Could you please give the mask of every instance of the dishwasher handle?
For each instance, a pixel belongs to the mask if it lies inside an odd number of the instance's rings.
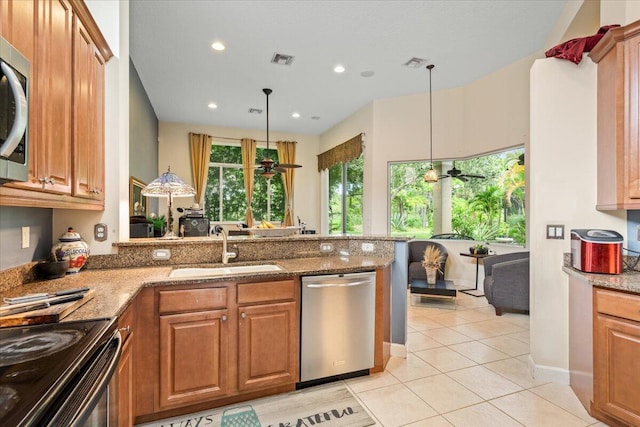
[[[348,287],[364,285],[372,283],[372,282],[368,280],[365,280],[361,281],[357,281],[342,283],[338,283],[316,284],[306,284],[304,285],[308,288],[320,288],[343,287]]]

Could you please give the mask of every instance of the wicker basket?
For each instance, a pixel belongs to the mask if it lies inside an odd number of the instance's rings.
[[[221,427],[262,427],[256,413],[250,405],[246,405],[244,406],[227,409],[223,412],[221,423]]]

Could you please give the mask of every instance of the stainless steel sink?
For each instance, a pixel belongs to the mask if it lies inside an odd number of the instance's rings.
[[[277,265],[269,264],[263,265],[230,266],[224,267],[198,268],[178,268],[172,270],[169,276],[171,278],[216,277],[227,275],[232,275],[252,273],[271,272],[282,271],[283,269]]]

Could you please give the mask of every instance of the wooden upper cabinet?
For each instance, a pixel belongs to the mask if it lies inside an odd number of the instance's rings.
[[[77,17],[74,17],[74,68],[73,91],[73,137],[74,185],[73,194],[78,197],[100,200],[104,200],[104,61],[86,29]]]
[[[12,182],[0,186],[0,205],[102,210],[104,206],[104,64],[112,55],[106,42],[82,0],[0,0],[0,29],[3,36],[31,61],[29,104],[29,176],[27,182]]]
[[[592,60],[598,64],[597,91],[597,174],[598,178],[597,201],[597,209],[602,210],[629,209],[640,209],[640,25],[640,20],[625,26],[608,31],[590,54]]]

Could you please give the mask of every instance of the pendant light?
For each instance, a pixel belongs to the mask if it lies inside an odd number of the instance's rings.
[[[428,171],[424,174],[424,181],[428,183],[436,183],[438,180],[438,174],[433,168],[432,142],[432,87],[431,80],[432,70],[435,66],[431,64],[426,67],[429,71],[429,128],[430,134],[429,138],[430,152],[430,167]]]

